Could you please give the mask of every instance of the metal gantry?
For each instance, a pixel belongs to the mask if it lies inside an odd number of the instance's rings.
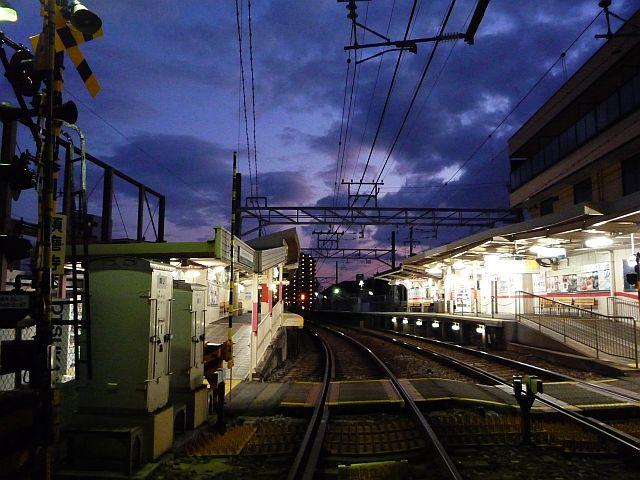
[[[360,207],[354,206],[350,207],[308,206],[310,207],[253,205],[241,207],[242,220],[254,221],[257,225],[243,232],[243,236],[248,235],[266,226],[283,225],[335,225],[346,224],[360,226],[415,226],[430,227],[436,230],[440,228],[478,227],[491,228],[501,224],[517,223],[523,220],[521,212],[508,209],[427,207],[380,207],[370,206]]]
[[[390,267],[392,266],[392,256],[394,252],[392,249],[368,248],[306,248],[302,250],[316,259],[364,261],[369,261],[373,260],[378,261]]]

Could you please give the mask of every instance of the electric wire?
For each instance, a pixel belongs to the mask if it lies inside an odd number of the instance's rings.
[[[564,59],[567,53],[580,39],[589,29],[602,14],[602,9],[589,23],[570,44],[534,83],[527,91],[523,97],[517,102],[505,116],[492,130],[462,163],[450,177],[447,181],[442,184],[440,191],[446,187],[458,174],[466,166],[470,163],[477,154],[493,136],[506,122],[541,83],[556,66],[560,62]]]
[[[376,75],[366,114],[364,126],[361,137],[357,156],[353,166],[352,173],[350,179],[354,178],[356,169],[359,163],[360,158],[365,136],[369,122],[370,115],[378,84],[382,65],[384,57],[382,54],[379,61]],[[395,9],[396,0],[393,0],[388,24],[387,25],[385,36],[388,36]]]
[[[258,183],[258,172],[257,153],[256,130],[256,113],[255,90],[253,51],[253,36],[252,19],[251,0],[248,0],[248,20],[249,42],[249,54],[251,78],[252,109],[253,123],[253,147],[254,161],[255,183],[255,195],[259,196]]]
[[[383,107],[373,139],[372,144],[363,171],[360,182],[363,182],[368,168],[370,164],[373,153],[378,140],[381,129],[387,110],[389,103],[396,81],[400,64],[405,50],[401,48],[396,62]],[[403,41],[407,40],[411,26],[413,22],[415,12],[418,0],[413,0],[413,2],[408,21],[404,34]],[[360,190],[361,183],[358,187],[354,201],[354,205]]]
[[[118,202],[116,193],[114,188],[113,194],[113,198],[124,230],[125,236],[125,238],[129,239],[129,237],[124,219]]]
[[[420,91],[431,65],[440,42],[440,40],[448,23],[456,3],[456,0],[451,0],[443,21],[439,29],[438,38],[434,43],[427,61],[424,67],[421,75],[404,115],[399,128],[390,147],[385,160],[377,176],[376,182],[378,182],[383,174],[385,169],[405,126],[416,99]],[[368,201],[369,197],[365,198],[365,206]]]
[[[341,155],[342,143],[342,139],[344,127],[345,114],[346,108],[346,102],[348,90],[348,83],[349,75],[351,64],[351,52],[349,51],[347,63],[347,69],[345,79],[345,84],[344,91],[342,108],[341,123],[339,135],[338,150],[338,154],[336,160],[336,167],[334,179],[333,200],[333,206],[337,205],[336,204],[337,196],[337,192],[339,165]],[[352,40],[352,29],[351,32],[349,42],[350,44]]]
[[[188,182],[182,178],[178,172],[158,162],[156,158],[137,143],[104,117],[92,108],[84,101],[69,90],[65,88],[65,92],[80,104],[88,111],[110,128],[116,133],[124,139],[128,141],[131,146],[153,162],[154,167],[159,167],[172,175],[177,180],[188,188],[198,196],[207,201],[210,201],[210,198],[202,192],[196,189]]]
[[[400,50],[394,69],[391,81],[388,89],[383,107],[374,136],[371,147],[356,194],[353,198],[353,205],[349,200],[349,208],[352,208],[356,202],[369,165],[375,148],[389,103],[397,77],[399,68],[404,51],[405,50]],[[413,0],[409,17],[404,34],[403,41],[407,40],[411,26],[413,22],[418,0]],[[336,231],[332,234],[330,238],[324,241],[331,241],[331,237],[338,234],[339,228],[345,222],[341,222]],[[345,214],[348,215],[349,211]]]
[[[243,104],[245,132],[247,151],[247,159],[249,168],[250,184],[250,190],[251,196],[254,196],[254,182],[251,164],[251,153],[249,135],[249,127],[247,111],[246,91],[245,80],[243,55],[241,23],[239,5],[238,0],[235,0],[236,21],[239,50],[239,58],[241,77],[241,87]]]

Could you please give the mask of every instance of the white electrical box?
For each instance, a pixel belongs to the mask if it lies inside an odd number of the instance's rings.
[[[82,410],[119,411],[154,411],[164,406],[168,400],[172,336],[173,266],[135,258],[113,257],[91,261],[89,265],[90,311],[91,377],[85,371],[86,387],[81,387],[79,394],[79,405]]]
[[[172,373],[170,383],[171,390],[188,391],[202,387],[204,377],[203,354],[205,339],[206,287],[198,284],[192,284],[182,281],[174,281],[174,290],[173,317],[172,322],[174,335],[172,340],[171,357]]]

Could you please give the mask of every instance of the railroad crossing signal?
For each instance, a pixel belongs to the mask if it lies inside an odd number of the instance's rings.
[[[56,7],[56,25],[55,48],[56,53],[66,51],[91,96],[95,98],[101,87],[78,46],[82,44],[103,36],[103,31],[100,26],[94,33],[84,33],[76,29],[72,24],[68,24],[59,7]],[[38,47],[40,35],[35,35],[29,38],[33,48],[36,53],[36,68],[38,68]]]

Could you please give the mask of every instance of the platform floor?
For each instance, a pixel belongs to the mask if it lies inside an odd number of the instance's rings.
[[[227,368],[225,374],[227,392],[238,385],[247,378],[251,368],[250,359],[251,313],[246,313],[234,319],[233,328],[234,356],[234,367],[231,372]],[[207,341],[218,343],[226,341],[228,323],[227,319],[222,319],[209,323],[205,328],[205,336]]]
[[[245,381],[239,384],[228,400],[227,408],[231,413],[257,415],[280,412],[289,408],[313,408],[320,393],[320,383],[310,382],[284,383],[254,382]],[[462,404],[474,404],[499,407],[516,407],[517,403],[510,387],[479,385],[447,379],[400,379],[416,403],[456,402]],[[328,404],[332,409],[357,405],[382,406],[400,406],[402,402],[389,380],[364,380],[354,381],[332,382],[329,393]],[[609,394],[591,390],[587,387],[573,382],[549,382],[544,385],[545,397],[559,404],[578,410],[590,410],[606,408],[633,407],[640,408],[640,394],[636,393],[637,401],[629,402]],[[625,389],[614,380],[606,383],[617,387],[622,392],[633,395],[631,391]],[[542,409],[549,408],[536,401],[533,408]]]

